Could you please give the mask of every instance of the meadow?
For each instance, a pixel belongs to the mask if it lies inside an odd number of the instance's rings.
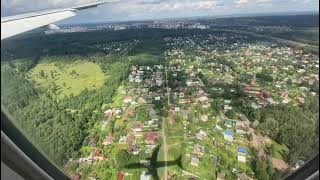
[[[103,86],[104,82],[106,78],[99,66],[99,65],[91,62],[81,61],[74,61],[76,62],[66,63],[57,62],[51,63],[45,63],[45,62],[37,64],[28,74],[29,79],[33,80],[36,84],[36,87],[53,90],[58,97],[63,97],[73,95],[75,96],[80,94],[85,89],[91,90],[96,89]]]

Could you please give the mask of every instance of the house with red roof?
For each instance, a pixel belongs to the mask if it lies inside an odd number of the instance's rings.
[[[192,102],[192,99],[190,98],[186,98],[182,99],[179,99],[179,103],[181,104],[190,103]]]
[[[73,180],[80,180],[81,176],[80,174],[76,174],[73,176]]]
[[[124,103],[131,103],[132,101],[132,97],[130,96],[125,96],[123,100]]]
[[[125,176],[124,171],[123,173],[122,171],[118,173],[118,180],[123,180],[124,174]]]
[[[142,130],[142,126],[140,122],[138,122],[134,124],[133,128],[133,132],[141,132]]]
[[[158,138],[158,133],[156,132],[147,132],[145,135],[145,143],[149,145],[154,145],[156,144],[157,136]]]
[[[106,146],[107,146],[113,143],[114,137],[111,135],[113,134],[109,134],[103,142],[102,144]]]

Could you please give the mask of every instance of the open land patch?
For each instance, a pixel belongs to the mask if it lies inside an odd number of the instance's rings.
[[[75,95],[79,95],[82,91],[86,89],[91,90],[96,89],[102,86],[105,80],[105,77],[99,66],[95,63],[82,61],[76,61],[68,64],[56,63],[42,63],[38,64],[32,69],[30,71],[28,75],[31,80],[35,81],[37,87],[44,88],[48,88],[53,86],[57,86],[56,94],[60,97],[68,96],[72,94]]]

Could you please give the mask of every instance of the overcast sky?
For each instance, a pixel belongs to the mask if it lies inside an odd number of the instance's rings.
[[[157,19],[175,17],[209,16],[254,13],[280,12],[297,11],[314,11],[318,12],[319,6],[319,0],[113,0],[112,2],[100,6],[96,8],[85,10],[78,13],[78,16],[73,17],[61,22],[64,23],[100,22],[115,21],[138,20],[149,19]],[[1,0],[1,17],[16,14],[41,10],[65,7],[70,7],[87,3],[97,2],[99,0]]]

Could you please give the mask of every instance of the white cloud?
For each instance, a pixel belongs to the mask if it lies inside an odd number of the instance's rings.
[[[151,18],[174,17],[208,15],[224,15],[234,13],[245,13],[256,12],[261,9],[266,11],[299,9],[300,10],[302,6],[305,9],[315,6],[317,0],[109,0],[117,3],[110,3],[85,11],[80,11],[78,16],[70,19],[81,19],[85,21],[89,19],[99,20],[103,21],[112,19],[140,19]],[[40,10],[74,6],[82,4],[96,2],[101,0],[1,0],[1,16],[6,15],[4,16]],[[297,1],[294,4],[293,1]],[[310,3],[308,4],[302,4],[304,3]]]
[[[313,3],[314,4],[319,3],[319,0],[291,0],[291,2],[297,3],[308,4],[312,4]]]
[[[237,8],[240,8],[245,6],[250,2],[247,0],[236,0],[236,2],[235,3]]]
[[[256,3],[271,3],[273,1],[271,0],[257,0]]]
[[[191,11],[191,10],[195,11],[212,10],[219,6],[220,6],[224,5],[219,2],[221,1],[211,0],[166,0],[162,1],[158,0],[152,0],[148,1],[144,0],[133,0],[129,2],[119,3],[117,7],[118,9],[119,7],[119,11],[123,11],[129,13],[137,13],[144,12],[144,13],[148,12],[157,13],[169,11],[171,12],[176,11]]]

